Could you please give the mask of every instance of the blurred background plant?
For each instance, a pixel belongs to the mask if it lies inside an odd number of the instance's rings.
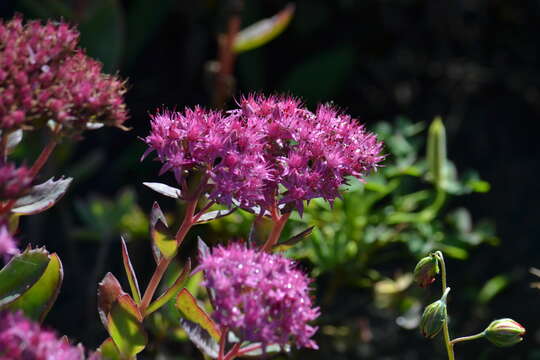
[[[365,184],[351,182],[352,192],[342,201],[337,201],[330,220],[321,215],[325,204],[313,202],[302,219],[296,218],[287,230],[291,236],[315,225],[313,232],[294,251],[302,267],[320,276],[316,284],[325,316],[321,321],[321,352],[308,354],[314,358],[419,359],[444,357],[440,344],[425,343],[413,329],[421,311],[416,302],[426,303],[425,296],[411,287],[409,271],[419,256],[431,248],[444,250],[453,269],[452,282],[460,284],[461,292],[452,294],[452,326],[455,334],[474,332],[500,312],[524,322],[533,334],[540,325],[536,312],[537,292],[526,289],[532,278],[526,270],[540,263],[537,223],[540,198],[535,190],[539,172],[536,118],[540,115],[540,71],[538,67],[536,37],[540,5],[536,2],[490,2],[472,1],[441,3],[412,0],[400,1],[296,0],[294,19],[276,40],[237,56],[232,95],[251,91],[286,92],[302,97],[310,106],[319,101],[334,101],[365,122],[387,143],[387,164]],[[147,225],[135,204],[147,215],[152,207],[153,194],[140,184],[152,178],[160,165],[138,161],[146,146],[135,139],[148,133],[148,112],[162,106],[213,105],[215,59],[219,59],[219,34],[226,34],[230,14],[222,1],[164,1],[157,3],[143,0],[8,0],[0,2],[0,16],[8,19],[18,10],[27,18],[62,18],[80,25],[81,41],[89,54],[103,61],[105,70],[129,78],[127,101],[131,117],[126,125],[134,128],[130,133],[102,130],[76,144],[61,144],[44,171],[47,176],[60,171],[76,179],[63,202],[49,212],[22,220],[23,243],[29,239],[63,255],[66,278],[63,290],[48,319],[53,327],[96,346],[104,334],[95,312],[80,311],[80,291],[89,293],[96,288],[91,279],[106,240],[109,248],[103,257],[109,271],[121,273],[119,234],[128,232],[134,265],[143,275],[153,261],[141,229]],[[448,152],[462,175],[450,176],[450,187],[445,189],[444,204],[429,222],[418,218],[395,222],[395,214],[417,215],[432,203],[437,192],[427,174],[424,147],[427,136],[425,125],[400,118],[388,123],[375,122],[402,114],[411,119],[427,121],[442,113],[447,130]],[[462,357],[479,359],[540,359],[540,346],[534,335],[521,345],[502,353],[464,345]],[[288,0],[245,1],[241,21],[242,28],[287,9]],[[208,242],[216,242],[220,231],[248,233],[247,215],[237,211],[226,220],[196,230]],[[18,160],[36,154],[41,138],[28,140],[14,155]],[[190,354],[188,342],[163,341],[170,354]],[[182,210],[173,200],[159,201],[173,224]],[[122,190],[130,185],[136,199],[123,209]],[[474,167],[491,185],[491,191],[473,174],[460,171]],[[493,228],[495,222],[501,242],[498,247]],[[119,210],[117,218],[102,214]]]

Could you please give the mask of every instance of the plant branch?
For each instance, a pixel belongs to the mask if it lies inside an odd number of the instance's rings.
[[[278,211],[273,208],[272,214],[272,218],[274,222],[274,225],[270,234],[267,240],[261,249],[263,251],[269,252],[279,240],[281,233],[291,213],[287,213],[280,215]]]
[[[469,336],[457,338],[452,340],[450,343],[453,345],[460,342],[470,341],[479,339],[484,337],[485,336],[485,332],[481,332],[481,333]]]

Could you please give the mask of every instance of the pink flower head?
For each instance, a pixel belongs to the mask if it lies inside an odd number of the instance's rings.
[[[23,25],[22,17],[18,16],[7,22],[0,21],[0,129],[14,129],[30,123],[36,127],[50,120],[57,122],[66,130],[84,130],[89,123],[115,125],[120,126],[126,119],[126,111],[122,96],[125,91],[123,82],[115,77],[101,73],[101,64],[87,57],[77,46],[79,35],[77,31],[63,22],[48,22],[44,24],[38,21],[31,21]]]
[[[236,243],[226,247],[218,246],[209,255],[202,257],[198,270],[204,271],[205,276],[204,285],[213,290],[215,294],[214,302],[215,310],[212,316],[218,324],[233,331],[241,340],[269,344],[285,345],[292,341],[299,347],[317,348],[316,344],[311,338],[318,329],[307,324],[319,316],[319,308],[313,308],[309,292],[310,279],[302,272],[296,268],[292,261],[279,255],[258,252]]]
[[[11,257],[19,253],[19,250],[17,246],[16,241],[10,234],[5,225],[1,225],[0,228],[0,257],[4,259],[6,263]]]
[[[12,164],[0,162],[0,201],[16,199],[25,194],[30,190],[32,179],[29,169],[23,166],[17,168]]]
[[[63,339],[59,339],[53,331],[43,329],[37,324],[27,319],[20,313],[13,313],[5,311],[0,313],[0,359],[5,360],[17,360],[21,359],[28,360],[84,360],[84,352],[81,346],[73,346]]]
[[[298,100],[288,97],[247,96],[240,101],[239,108],[231,111],[224,115],[198,108],[181,113],[164,111],[152,117],[152,131],[145,141],[149,146],[147,153],[156,150],[159,158],[164,164],[162,172],[172,170],[181,184],[191,169],[202,169],[210,180],[209,197],[218,202],[229,205],[235,201],[244,207],[258,206],[269,211],[277,202],[282,204],[291,203],[302,213],[304,201],[320,197],[332,203],[340,195],[339,188],[347,183],[347,177],[352,176],[360,179],[376,167],[385,158],[380,153],[383,145],[357,121],[326,105],[321,105],[314,114],[300,105]]]

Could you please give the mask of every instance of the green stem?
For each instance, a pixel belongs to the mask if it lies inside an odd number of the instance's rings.
[[[451,343],[453,345],[460,342],[470,341],[480,339],[484,337],[485,336],[485,332],[481,332],[481,333],[469,336],[457,338],[452,340]]]
[[[443,328],[443,334],[446,348],[449,360],[455,360],[453,348],[453,344],[450,339],[448,324],[448,318],[444,321]],[[444,257],[441,251],[436,251],[435,255],[439,261],[441,266],[442,290],[443,298],[447,292],[446,266],[445,264]]]

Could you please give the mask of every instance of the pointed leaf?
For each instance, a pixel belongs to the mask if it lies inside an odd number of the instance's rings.
[[[13,310],[22,310],[26,316],[36,321],[42,322],[56,300],[59,293],[63,278],[63,268],[60,260],[56,253],[50,254],[50,260],[44,272],[37,282],[33,286],[14,302],[7,307]]]
[[[12,211],[14,213],[21,215],[33,215],[44,211],[48,209],[58,202],[65,193],[70,184],[73,179],[71,178],[61,178],[55,181],[52,177],[46,182],[35,186],[31,189],[30,193],[23,197],[18,199]]]
[[[263,355],[267,354],[283,352],[290,352],[290,345],[283,346],[276,344],[267,345],[264,352],[263,351],[262,344],[258,343],[253,343],[245,346],[239,350],[241,351],[246,350],[250,348],[256,347],[257,345],[262,346],[253,350],[243,354],[242,357],[254,357],[258,358]]]
[[[154,257],[157,263],[161,257],[170,258],[175,257],[178,247],[176,240],[168,228],[165,217],[160,208],[157,202],[154,202],[150,218],[150,233],[153,243]]]
[[[101,355],[101,359],[104,360],[122,360],[122,359],[121,355],[112,338],[108,338],[102,343],[98,349],[98,353]]]
[[[240,31],[235,39],[233,47],[235,52],[239,53],[251,50],[259,47],[269,42],[283,32],[291,21],[295,8],[294,4],[289,4],[282,11],[270,18],[264,19],[253,24]]]
[[[98,285],[98,291],[97,295],[98,299],[98,312],[101,320],[106,329],[108,326],[108,316],[114,304],[120,296],[125,294],[119,282],[113,274],[109,272],[105,276],[102,281]]]
[[[22,253],[13,257],[5,267],[0,270],[0,308],[1,308],[13,302],[19,298],[33,286],[41,277],[45,271],[50,260],[48,252],[43,248],[39,249],[27,249]]]
[[[7,152],[9,153],[22,141],[23,135],[23,131],[24,130],[21,129],[14,131],[8,135],[7,144],[6,143]]]
[[[211,211],[204,214],[199,217],[195,223],[196,224],[201,224],[209,222],[213,220],[221,218],[226,216],[232,213],[237,210],[236,206],[235,208],[222,210]]]
[[[275,246],[273,250],[282,252],[287,250],[307,237],[311,234],[314,228],[314,226],[309,227],[309,228],[294,236],[289,239],[279,243]]]
[[[117,347],[120,353],[125,357],[131,357],[139,353],[146,347],[147,341],[147,336],[142,325],[142,317],[134,301],[126,294],[118,297],[117,301],[113,304],[110,312],[108,315],[108,330],[110,335]]]
[[[143,186],[144,185],[157,192],[165,196],[177,199],[181,198],[181,190],[177,188],[161,183],[153,182],[143,182]]]
[[[219,347],[218,342],[204,329],[198,324],[183,318],[180,319],[180,324],[183,329],[186,333],[193,344],[197,346],[197,348],[210,357],[214,359],[218,357]]]
[[[197,239],[199,256],[201,257],[205,257],[210,254],[210,249],[208,246],[200,236],[198,236]]]
[[[188,290],[184,288],[179,293],[176,300],[176,307],[182,314],[184,318],[198,325],[207,332],[215,341],[219,341],[221,334],[218,327],[206,312],[205,310],[198,305],[196,300]]]
[[[122,252],[123,262],[126,274],[131,290],[132,295],[134,300],[137,304],[141,304],[141,296],[137,278],[130,259],[127,247],[125,241],[123,237],[121,237]]]
[[[191,262],[189,258],[184,266],[183,270],[174,283],[160,296],[153,302],[149,306],[145,312],[145,317],[159,309],[167,303],[171,299],[178,294],[179,290],[183,287],[185,281],[191,269]]]

